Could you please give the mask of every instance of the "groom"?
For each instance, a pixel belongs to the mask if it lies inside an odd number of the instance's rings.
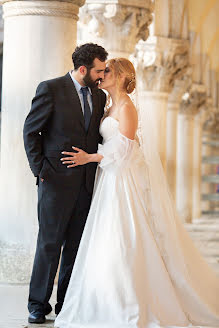
[[[61,77],[40,83],[32,102],[32,106],[24,125],[24,144],[30,167],[37,180],[38,188],[38,212],[39,230],[36,251],[30,285],[28,307],[30,313],[28,319],[29,323],[45,323],[45,315],[50,313],[53,307],[48,303],[52,293],[54,281],[62,248],[61,264],[58,283],[57,302],[55,309],[56,315],[60,312],[64,299],[89,209],[91,201],[96,168],[96,164],[92,163],[68,169],[60,160],[63,150],[72,151],[72,146],[84,149],[87,153],[95,153],[100,139],[99,130],[100,120],[103,115],[106,98],[105,93],[97,88],[98,83],[103,79],[107,54],[104,48],[95,44],[89,43],[76,48],[72,56],[74,70]]]

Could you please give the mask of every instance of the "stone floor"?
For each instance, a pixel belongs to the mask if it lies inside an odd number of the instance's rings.
[[[28,286],[24,285],[18,285],[14,286],[6,285],[0,285],[0,293],[1,297],[0,310],[0,328],[50,328],[54,327],[55,314],[53,312],[48,316],[45,324],[40,325],[28,324],[27,319],[28,315],[28,311],[26,306],[28,293]],[[56,287],[54,290],[51,300],[51,304],[54,308],[55,301]],[[204,327],[207,328],[214,328],[212,327]],[[196,328],[201,328],[200,326]]]
[[[28,312],[27,307],[28,289],[28,285],[0,285],[0,328],[48,328],[54,326],[55,315],[53,312],[48,316],[45,324],[41,325],[32,325],[27,323]],[[197,220],[191,225],[186,225],[186,227],[194,241],[201,251],[203,255],[219,274],[219,218],[206,216],[203,219]],[[54,307],[56,295],[56,288],[55,286],[51,300],[51,305]]]
[[[0,285],[0,294],[1,298],[0,305],[0,328],[31,328],[35,327],[40,328],[45,328],[54,327],[55,314],[52,312],[47,318],[46,324],[40,325],[28,324],[27,320],[28,314],[27,305],[26,307],[28,296],[28,285]],[[55,301],[56,287],[54,290],[51,300],[51,304],[54,308]]]
[[[193,224],[189,224],[185,225],[186,228],[189,232],[194,242],[211,267],[219,274],[219,217],[207,215],[200,219],[194,220]]]

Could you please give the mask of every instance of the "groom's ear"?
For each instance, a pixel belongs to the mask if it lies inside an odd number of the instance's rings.
[[[85,75],[87,74],[87,70],[86,66],[80,66],[79,69],[80,74]]]

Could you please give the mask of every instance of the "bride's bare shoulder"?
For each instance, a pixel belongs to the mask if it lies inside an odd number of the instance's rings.
[[[128,100],[120,107],[119,112],[119,118],[122,119],[130,120],[134,123],[137,124],[138,117],[136,108],[131,100]]]
[[[137,113],[136,109],[134,105],[131,101],[128,101],[120,108],[119,113],[119,124],[120,132],[128,138],[130,139],[134,139],[136,132],[138,124],[138,120]]]

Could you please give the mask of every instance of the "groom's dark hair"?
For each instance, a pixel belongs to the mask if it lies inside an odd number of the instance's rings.
[[[93,66],[93,62],[95,58],[97,58],[101,61],[104,62],[107,58],[108,54],[104,48],[96,44],[92,43],[87,43],[77,47],[76,48],[72,55],[73,65],[74,63],[74,69],[76,70],[81,66],[86,66],[90,70]]]

